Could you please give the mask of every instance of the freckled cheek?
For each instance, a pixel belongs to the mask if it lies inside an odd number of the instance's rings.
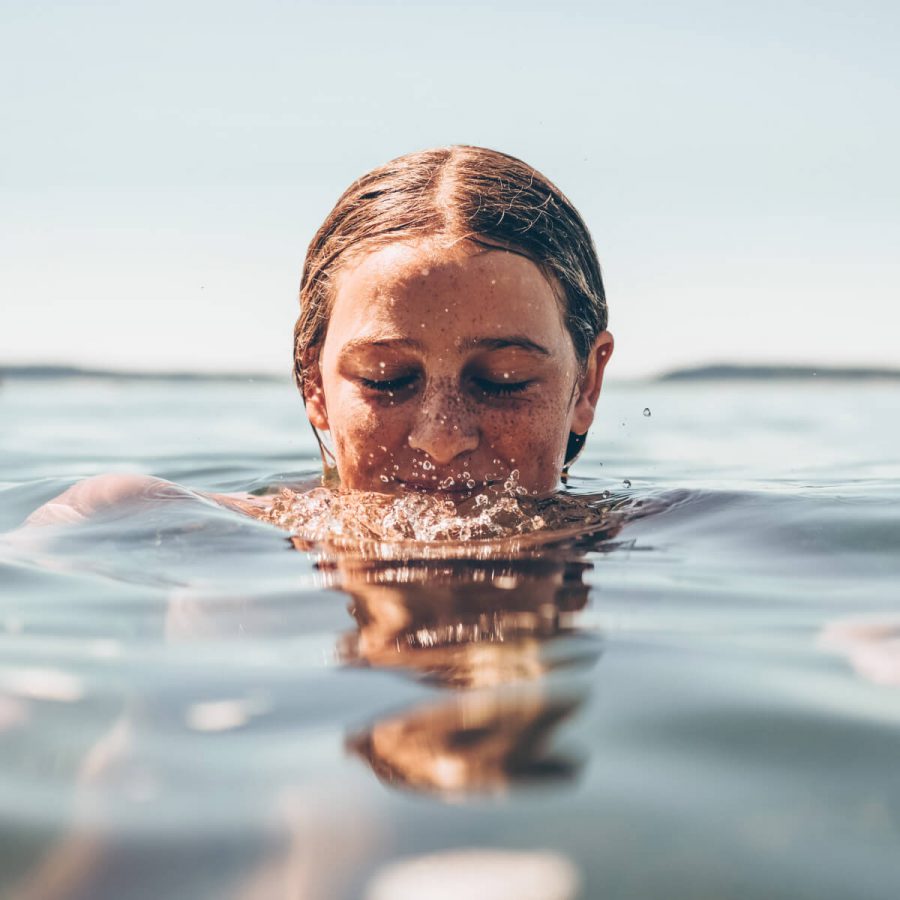
[[[490,451],[506,466],[520,470],[520,484],[528,489],[548,489],[555,485],[558,479],[568,435],[566,407],[562,401],[548,401],[538,402],[492,415],[489,428],[484,429],[483,433],[488,442]]]
[[[356,483],[357,477],[378,477],[382,474],[390,474],[390,468],[401,455],[408,433],[405,422],[406,416],[400,411],[375,405],[359,399],[342,402],[342,416],[331,420],[331,433],[342,478],[351,487],[375,486],[371,481],[365,485]]]

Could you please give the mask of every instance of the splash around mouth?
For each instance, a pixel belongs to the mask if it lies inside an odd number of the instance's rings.
[[[323,487],[299,493],[286,488],[271,498],[269,507],[256,517],[290,532],[296,546],[349,548],[378,543],[382,557],[390,546],[401,552],[406,543],[435,544],[435,552],[444,557],[450,549],[448,543],[458,543],[467,555],[477,551],[475,544],[484,544],[489,554],[513,552],[507,541],[541,543],[604,527],[610,523],[609,493],[590,502],[579,501],[556,492],[532,496],[518,484],[517,471],[502,481],[470,487],[468,483],[443,486],[415,481],[394,481],[395,491],[335,490]]]
[[[440,481],[425,481],[396,479],[396,483],[402,490],[413,493],[436,495],[444,495],[456,497],[465,497],[470,496],[481,490],[486,490],[501,483],[497,481],[477,481],[472,478],[465,482],[456,480],[451,477]]]

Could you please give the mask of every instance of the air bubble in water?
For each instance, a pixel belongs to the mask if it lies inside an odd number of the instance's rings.
[[[469,490],[474,489],[476,485],[475,481],[471,479],[470,479],[465,482],[466,486]]]
[[[487,505],[489,501],[487,495],[483,494],[479,494],[475,499],[475,504],[479,507],[483,507]]]
[[[422,464],[422,469],[426,471],[430,471],[435,467],[430,461],[426,460]]]
[[[643,411],[644,418],[645,417],[650,417],[651,415],[651,411],[649,407],[645,407]]]
[[[388,483],[391,479],[386,475],[382,474],[379,479],[384,483]]]

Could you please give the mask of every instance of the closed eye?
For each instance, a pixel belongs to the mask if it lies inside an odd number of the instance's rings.
[[[382,380],[374,380],[360,377],[359,382],[365,387],[371,390],[382,392],[398,391],[411,386],[415,382],[417,375],[413,373],[395,378]]]
[[[484,378],[475,377],[473,382],[479,391],[486,395],[493,397],[497,397],[510,396],[521,392],[527,389],[533,382],[529,380],[517,382],[505,381],[499,382]]]

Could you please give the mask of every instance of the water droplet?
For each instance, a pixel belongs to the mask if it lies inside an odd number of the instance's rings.
[[[623,481],[623,485],[627,488],[631,488],[632,486],[632,482],[628,479],[624,479]]]
[[[644,418],[645,417],[650,417],[651,415],[651,411],[649,407],[645,407],[643,411]]]

